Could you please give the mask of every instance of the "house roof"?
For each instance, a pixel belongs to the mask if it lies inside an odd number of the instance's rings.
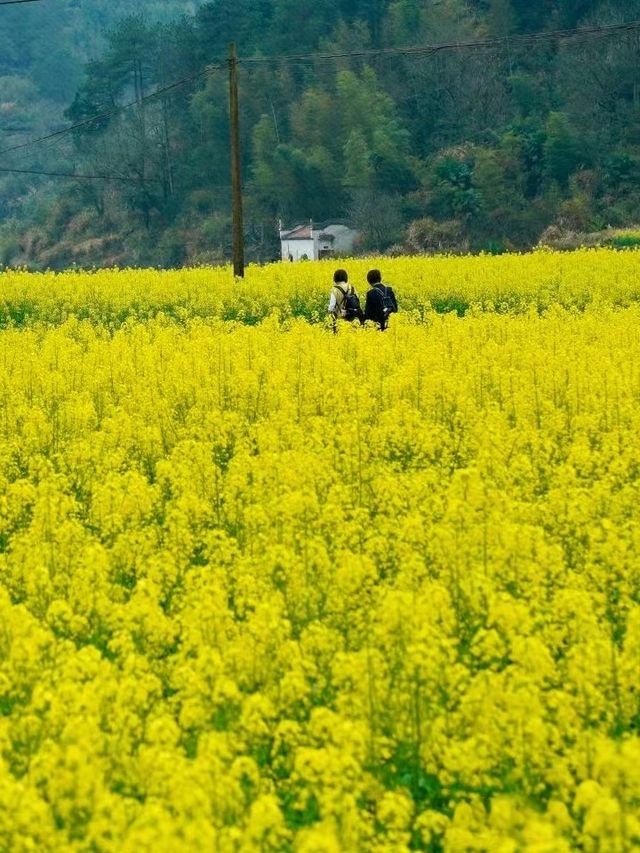
[[[281,235],[281,239],[292,240],[308,240],[313,239],[312,229],[310,224],[298,226],[289,231],[283,231]]]
[[[342,220],[332,220],[332,221],[321,223],[308,223],[304,225],[299,225],[291,229],[284,229],[280,231],[281,240],[310,240],[317,236],[322,240],[333,240],[347,232],[355,233],[354,229],[346,222]]]

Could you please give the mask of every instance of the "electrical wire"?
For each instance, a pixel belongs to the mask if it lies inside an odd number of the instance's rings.
[[[31,169],[23,169],[0,167],[0,174],[12,174],[32,176],[38,176],[64,179],[81,180],[95,180],[109,182],[125,183],[139,186],[141,182],[139,178],[127,176],[95,174],[72,173]],[[231,184],[216,184],[206,186],[207,191],[227,192],[231,192]],[[150,182],[157,181],[158,177],[149,179]]]
[[[185,85],[206,76],[215,71],[220,70],[225,66],[208,66],[204,70],[162,87],[150,94],[134,101],[112,108],[66,127],[25,142],[14,145],[0,151],[0,155],[7,154],[18,151],[52,140],[61,138],[79,129],[114,116],[133,107],[146,103]]]
[[[285,63],[325,61],[373,57],[378,58],[397,56],[419,56],[432,55],[440,52],[479,49],[490,49],[502,46],[528,45],[553,40],[579,39],[612,35],[640,30],[640,20],[622,24],[587,28],[557,30],[518,36],[460,42],[453,42],[430,45],[329,53],[313,53],[293,55],[276,55],[267,57],[239,58],[237,63],[249,67],[273,63]],[[227,63],[220,63],[167,85],[140,99],[112,108],[62,129],[25,142],[0,150],[1,155],[25,149],[44,142],[63,137],[74,131],[111,117],[131,108],[147,102],[196,80],[227,67]],[[27,2],[27,0],[3,0],[3,2]],[[36,3],[40,0],[29,0]]]
[[[132,177],[115,175],[71,173],[30,169],[24,169],[0,167],[0,174],[12,174],[78,180],[97,180],[109,182],[113,182],[133,184],[139,185],[140,180]],[[346,190],[366,190],[371,189],[370,185],[344,182],[340,182],[340,188]],[[231,184],[216,184],[205,187],[209,191],[229,192],[232,189]]]
[[[279,55],[238,59],[239,64],[250,66],[278,63],[330,61],[359,58],[378,58],[398,56],[416,56],[429,55],[444,52],[478,49],[491,49],[505,46],[528,45],[552,41],[601,37],[640,30],[640,19],[622,24],[551,31],[505,37],[466,41],[460,41],[436,44],[374,49],[355,51]]]
[[[443,52],[479,49],[492,49],[503,46],[531,45],[548,41],[576,40],[613,35],[640,30],[640,19],[622,24],[541,32],[525,35],[427,45],[328,53],[314,53],[248,58],[238,58],[238,64],[251,67],[273,63],[286,63],[332,61],[343,59],[376,58],[399,56],[428,56]],[[142,98],[107,110],[64,128],[1,150],[0,155],[21,151],[42,143],[60,139],[77,130],[119,114],[131,108],[145,103],[213,73],[228,68],[228,62],[208,66],[203,70],[162,87]],[[61,173],[48,173],[31,170],[0,169],[1,173],[38,174],[60,177],[93,180],[131,180],[110,176],[86,176]],[[31,2],[41,2],[41,0],[0,0],[0,5]]]
[[[616,25],[549,31],[518,36],[460,42],[453,42],[430,45],[329,53],[313,53],[293,55],[276,55],[267,57],[239,58],[237,63],[249,67],[273,63],[286,63],[332,61],[341,59],[378,58],[397,56],[427,56],[442,52],[476,49],[489,49],[507,45],[529,45],[551,40],[582,39],[636,31],[640,29],[640,20]],[[161,88],[142,98],[110,109],[67,127],[28,141],[0,150],[0,155],[8,154],[52,140],[61,138],[77,130],[116,115],[126,110],[152,100],[209,74],[227,68],[227,63],[219,63]],[[2,0],[2,2],[39,2],[39,0]]]
[[[27,3],[42,2],[42,0],[0,0],[0,6],[20,4]]]
[[[127,177],[114,175],[91,175],[71,173],[45,171],[26,169],[20,169],[0,167],[0,173],[11,174],[41,176],[82,180],[96,180],[113,181],[127,183],[136,183],[135,179]]]

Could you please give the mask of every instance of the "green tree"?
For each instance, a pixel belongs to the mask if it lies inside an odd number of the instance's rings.
[[[467,222],[480,210],[482,200],[480,194],[473,184],[473,158],[471,150],[445,152],[436,158],[430,167],[427,182],[429,211],[439,219],[446,220],[458,219]]]
[[[414,219],[412,245],[509,246],[533,245],[549,224],[634,224],[640,200],[635,170],[640,144],[640,53],[634,34],[521,47],[514,38],[495,51],[440,51],[431,55],[341,57],[330,60],[242,63],[240,70],[241,125],[247,237],[254,257],[265,258],[274,249],[275,221],[351,217],[361,227],[370,250],[399,242],[399,232]],[[156,263],[223,258],[229,249],[229,149],[228,94],[224,62],[230,38],[238,42],[242,57],[291,56],[301,52],[346,53],[396,45],[455,42],[569,26],[616,23],[638,17],[638,0],[543,0],[539,4],[521,0],[295,0],[140,0],[132,17],[130,0],[59,0],[54,4],[2,8],[0,23],[0,148],[61,127],[65,121],[79,121],[135,101],[179,79],[188,81],[163,95],[88,124],[55,142],[7,155],[6,164],[46,171],[100,173],[123,181],[84,182],[0,173],[0,217],[5,217],[8,253],[20,245],[33,247],[32,256],[60,263],[75,258],[68,234],[96,248],[96,262],[116,256],[104,247],[117,245],[127,262]],[[19,239],[34,229],[38,239]],[[200,77],[206,64],[218,69]]]
[[[516,15],[512,5],[511,0],[490,0],[488,15],[488,23],[491,34],[495,37],[500,38],[510,35],[516,30],[517,24]]]
[[[567,187],[569,178],[580,164],[584,162],[582,150],[578,139],[566,116],[560,112],[552,112],[549,116],[546,127],[546,141],[544,145],[545,176],[549,179],[556,182],[562,187]]]

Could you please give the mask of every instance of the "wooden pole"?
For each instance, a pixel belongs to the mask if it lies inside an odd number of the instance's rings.
[[[231,159],[233,230],[233,266],[235,278],[243,278],[245,269],[244,246],[244,234],[240,143],[238,79],[238,57],[235,43],[231,43],[229,47],[229,73],[230,107]]]

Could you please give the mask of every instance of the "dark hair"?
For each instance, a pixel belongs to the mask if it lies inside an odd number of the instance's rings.
[[[376,285],[382,281],[382,276],[380,271],[376,269],[373,269],[368,272],[367,276],[367,280],[370,285]]]
[[[348,274],[346,270],[342,269],[338,269],[334,274],[334,283],[348,283]]]

